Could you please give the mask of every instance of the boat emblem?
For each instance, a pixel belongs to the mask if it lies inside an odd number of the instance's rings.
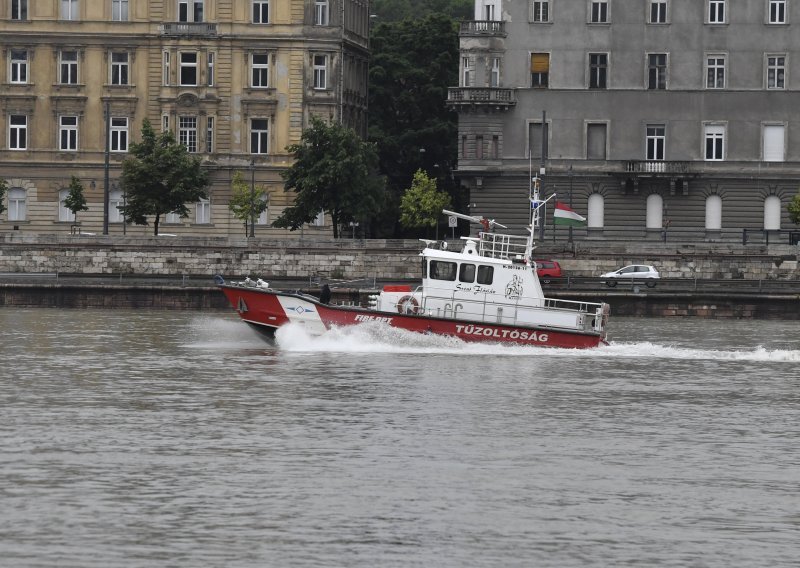
[[[295,307],[286,307],[287,311],[293,311],[299,314],[309,313],[313,313],[314,310],[299,305]]]
[[[523,291],[523,286],[521,277],[518,275],[514,275],[511,280],[508,284],[505,289],[505,297],[511,299],[517,299],[522,297]]]

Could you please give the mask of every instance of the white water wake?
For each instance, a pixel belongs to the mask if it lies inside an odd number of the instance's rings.
[[[281,327],[276,334],[276,343],[280,350],[288,352],[380,353],[417,354],[458,354],[466,356],[566,357],[573,358],[645,358],[731,361],[800,362],[800,350],[770,349],[759,346],[748,349],[727,350],[694,348],[650,342],[613,342],[609,345],[591,349],[578,350],[491,343],[468,343],[453,337],[420,334],[392,327],[379,322],[367,322],[359,325],[332,329],[319,336],[311,336],[300,326],[291,324]]]

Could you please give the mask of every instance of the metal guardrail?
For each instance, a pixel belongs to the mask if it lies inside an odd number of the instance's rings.
[[[800,294],[800,280],[776,279],[712,279],[690,278],[663,278],[650,280],[640,279],[616,279],[617,285],[611,288],[605,283],[610,280],[596,277],[573,277],[549,278],[549,284],[543,284],[546,296],[548,290],[604,291],[627,290],[637,288],[641,291],[649,293],[717,293]],[[646,282],[655,283],[653,287],[648,287]]]

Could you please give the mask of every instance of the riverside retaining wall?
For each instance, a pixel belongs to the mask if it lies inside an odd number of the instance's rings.
[[[266,278],[307,280],[313,278],[400,280],[420,278],[421,270],[418,254],[423,244],[415,240],[225,239],[221,238],[28,235],[16,233],[0,235],[0,273],[45,273],[103,275],[109,274],[206,276],[216,274],[232,277],[256,276]],[[558,260],[567,275],[592,277],[627,264],[642,263],[656,265],[664,278],[757,279],[800,279],[798,267],[798,245],[737,245],[733,244],[653,242],[629,243],[601,241],[581,241],[572,247],[543,244],[537,248],[536,257]],[[450,241],[449,248],[459,248],[461,241]]]

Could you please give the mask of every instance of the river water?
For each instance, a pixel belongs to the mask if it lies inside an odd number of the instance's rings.
[[[0,308],[0,565],[11,567],[408,567],[620,566],[795,567],[800,557],[800,347],[797,322],[678,319],[611,319],[611,346],[582,352],[522,347],[471,345],[369,325],[310,339],[297,329],[282,329],[275,344],[268,344],[229,313],[24,309]]]

